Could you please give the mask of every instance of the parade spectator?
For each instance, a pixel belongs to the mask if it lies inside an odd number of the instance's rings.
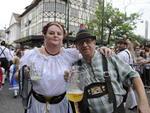
[[[1,65],[1,61],[0,64],[0,90],[2,90],[3,77],[3,71]]]
[[[5,69],[2,67],[1,66],[3,78],[2,76],[3,79],[2,80],[2,85],[6,84],[5,83],[6,76],[5,72]]]
[[[11,53],[12,53],[11,50],[9,50],[6,46],[6,45],[5,41],[2,41],[0,47],[0,56],[1,66],[5,69],[6,75],[8,75],[9,69],[9,65],[12,60],[13,56]]]
[[[26,65],[29,67],[25,69],[29,71],[29,76],[30,76],[33,87],[32,88],[32,94],[30,98],[31,99],[32,97],[31,105],[27,111],[27,113],[72,113],[71,107],[66,98],[65,97],[66,87],[66,83],[64,79],[64,71],[69,69],[73,63],[79,59],[79,51],[75,48],[71,48],[67,49],[63,48],[63,40],[66,36],[66,33],[62,24],[58,22],[50,22],[44,26],[42,31],[44,38],[44,42],[43,46],[39,48],[35,48],[27,52],[22,56],[20,64],[20,67]],[[106,50],[108,49],[104,49],[104,51]]]
[[[128,64],[119,59],[116,55],[112,55],[112,57],[107,58],[108,64],[108,66],[109,79],[106,77],[108,77],[108,75],[106,71],[104,74],[103,65],[106,63],[103,63],[104,59],[103,60],[103,55],[101,54],[95,49],[96,45],[96,36],[91,35],[88,30],[82,30],[77,33],[75,42],[77,48],[80,52],[82,54],[83,58],[74,64],[74,66],[79,66],[79,71],[82,71],[79,78],[81,86],[82,87],[86,87],[86,93],[83,97],[84,100],[80,104],[83,105],[80,110],[84,113],[95,113],[125,113],[125,111],[123,107],[123,96],[126,92],[123,88],[123,84],[125,80],[131,80],[138,95],[139,102],[138,105],[138,110],[142,113],[150,113],[150,110],[147,98],[145,92],[143,84],[138,73],[131,68]],[[100,83],[105,83],[105,88],[104,85],[102,87],[98,86],[93,87],[97,82]],[[91,95],[91,98],[86,101],[85,102],[87,95]],[[114,99],[110,103],[110,100],[112,100],[112,96],[109,95],[115,95]],[[92,88],[87,89],[90,85]],[[95,94],[95,99],[94,97]]]
[[[122,39],[117,42],[118,47],[118,51],[117,55],[123,62],[129,64],[133,69],[134,67],[133,68],[134,62],[134,56],[136,55],[134,55],[132,43],[128,40],[127,40]],[[132,86],[128,88],[129,87],[124,85],[124,87],[127,91],[127,93],[125,97],[124,96],[124,100],[125,104],[127,100],[131,100],[130,101],[128,108],[129,106],[129,110],[135,110],[137,107],[137,103],[136,96],[134,92],[134,88],[133,90]],[[129,83],[131,81],[124,81]]]
[[[13,62],[9,69],[9,79],[11,87],[10,89],[14,92],[13,93],[14,98],[16,98],[18,96],[19,86],[17,79],[16,81],[16,76],[15,76],[17,69],[18,71],[19,65],[19,59],[20,61],[19,57],[16,56],[14,57],[12,62]]]

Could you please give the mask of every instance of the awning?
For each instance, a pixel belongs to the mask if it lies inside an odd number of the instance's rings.
[[[38,47],[42,45],[43,43],[44,38],[43,37],[42,35],[32,35],[22,38],[19,39],[14,41],[16,43],[20,43],[22,45],[27,45],[31,47],[33,47],[37,46]]]

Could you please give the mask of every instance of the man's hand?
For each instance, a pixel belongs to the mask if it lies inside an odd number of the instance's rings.
[[[113,53],[113,52],[110,48],[104,47],[102,47],[98,49],[98,51],[107,57],[110,57]]]
[[[142,81],[140,77],[134,77],[132,81],[133,81],[133,87],[134,87],[138,97],[138,113],[150,113],[150,110],[148,101],[144,86]]]
[[[146,105],[142,104],[140,104],[142,105],[139,105],[137,111],[138,109],[137,113],[150,113],[150,108],[147,103]]]

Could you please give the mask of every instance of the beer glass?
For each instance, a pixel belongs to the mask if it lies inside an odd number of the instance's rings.
[[[77,102],[81,101],[83,97],[83,91],[84,93],[82,86],[81,88],[80,76],[82,76],[82,72],[78,70],[79,66],[73,66],[71,69],[70,74],[68,79],[68,83],[66,97],[67,95],[68,100],[74,102],[75,109],[76,113],[79,113],[78,106]]]
[[[30,73],[30,79],[33,81],[37,81],[41,79],[40,75],[39,77],[39,72],[37,71],[35,67],[35,63],[33,63],[31,64]]]

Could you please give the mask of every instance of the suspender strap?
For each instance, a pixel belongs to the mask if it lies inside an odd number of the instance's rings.
[[[6,58],[6,56],[4,52],[5,48],[6,50],[6,46],[3,50],[0,46],[1,51],[0,56],[3,54]]]
[[[103,68],[105,81],[108,89],[108,95],[109,99],[108,97],[110,103],[112,103],[113,101],[114,113],[115,113],[115,112],[117,108],[116,97],[115,96],[111,82],[111,79],[109,75],[108,68],[108,63],[106,58],[103,54],[102,57]]]

